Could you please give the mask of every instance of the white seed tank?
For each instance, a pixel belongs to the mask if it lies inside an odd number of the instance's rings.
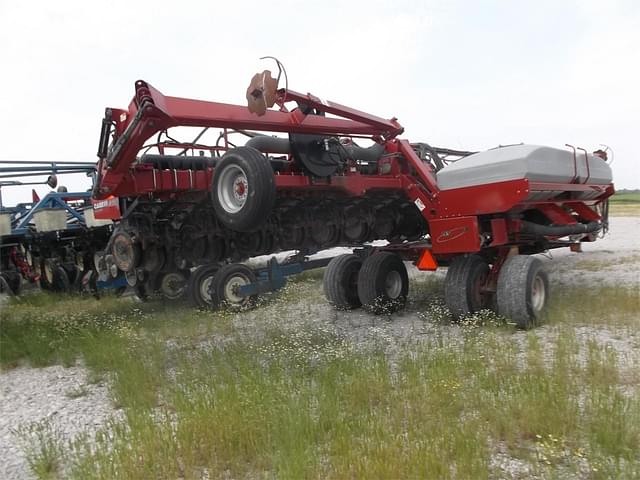
[[[612,182],[612,174],[610,166],[601,158],[590,153],[586,155],[581,149],[577,151],[574,164],[574,155],[572,151],[543,146],[522,144],[501,147],[473,154],[449,165],[437,173],[438,186],[442,190],[446,190],[525,178],[532,182],[559,183],[570,183],[577,173],[576,183],[597,184],[608,184]],[[582,192],[581,199],[599,195],[599,192]],[[550,193],[557,194],[557,190]]]

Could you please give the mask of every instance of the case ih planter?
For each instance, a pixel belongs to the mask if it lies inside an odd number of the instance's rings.
[[[339,256],[331,261],[325,273],[325,291],[330,302],[345,309],[361,305],[374,312],[401,308],[408,293],[408,277],[403,261],[412,261],[423,271],[449,265],[445,284],[446,302],[457,317],[489,306],[510,317],[524,328],[538,320],[548,297],[548,281],[539,261],[529,255],[560,247],[579,248],[580,242],[593,240],[607,228],[606,200],[614,192],[604,153],[591,154],[581,149],[564,150],[526,145],[507,146],[479,153],[441,149],[399,138],[404,130],[395,118],[388,120],[310,95],[279,87],[267,70],[254,77],[247,91],[248,107],[166,96],[144,81],[135,82],[135,95],[127,109],[106,108],[99,148],[98,176],[93,193],[97,217],[121,221],[109,243],[109,255],[139,289],[158,288],[169,275],[177,289],[189,282],[191,293],[198,304],[225,302],[241,305],[261,288],[254,272],[237,263],[249,257],[294,249],[306,254],[340,245],[358,248],[374,240],[388,240],[387,246],[362,249],[360,255]],[[173,138],[175,127],[201,127],[194,142],[179,142]],[[204,142],[211,129],[220,129],[217,141]]]

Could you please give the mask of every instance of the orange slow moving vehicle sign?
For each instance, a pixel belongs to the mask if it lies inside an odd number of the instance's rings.
[[[423,252],[420,257],[416,265],[419,270],[423,271],[427,270],[428,271],[434,271],[438,269],[438,265],[436,260],[432,254],[431,250],[427,248]]]
[[[92,200],[95,218],[101,220],[119,220],[121,217],[119,202],[119,198],[114,196],[110,196],[102,200]]]

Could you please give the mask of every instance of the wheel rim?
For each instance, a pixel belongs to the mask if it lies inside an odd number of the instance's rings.
[[[536,276],[534,280],[532,285],[531,302],[534,312],[539,313],[543,308],[545,304],[546,297],[546,293],[545,284],[541,276]]]
[[[398,271],[393,270],[388,273],[385,279],[385,292],[388,298],[395,299],[399,297],[402,290],[402,277]]]
[[[199,286],[199,293],[201,298],[205,303],[209,305],[213,303],[211,289],[212,281],[215,273],[211,273],[204,278],[201,282]]]
[[[220,175],[217,187],[217,194],[220,204],[225,211],[229,213],[238,213],[244,206],[248,196],[248,182],[246,174],[242,168],[236,165],[228,165]]]
[[[185,291],[186,283],[186,279],[183,274],[177,273],[167,273],[162,279],[160,288],[163,295],[167,298],[173,300],[181,297]]]
[[[249,297],[245,297],[238,294],[237,291],[241,286],[247,285],[251,283],[249,278],[244,275],[240,274],[235,274],[227,280],[224,286],[224,298],[226,302],[231,304],[238,305],[245,303],[249,300]]]

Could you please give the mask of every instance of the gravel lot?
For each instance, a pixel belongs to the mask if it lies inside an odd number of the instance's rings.
[[[0,372],[0,478],[8,480],[32,478],[15,429],[45,420],[66,439],[70,440],[82,432],[94,432],[105,424],[110,417],[118,412],[113,406],[107,386],[103,384],[89,384],[86,370],[80,364],[72,367],[53,366],[44,368],[21,367]],[[614,217],[611,221],[611,231],[607,237],[592,244],[585,244],[583,254],[570,253],[566,249],[553,254],[553,258],[544,257],[553,284],[587,284],[630,285],[640,289],[640,242],[636,234],[640,229],[640,217]],[[358,311],[334,313],[327,305],[317,308],[318,318],[325,318],[355,342],[383,339],[397,345],[429,335],[434,327],[410,310],[395,316],[392,323],[384,317],[374,317]],[[577,332],[578,338],[585,342],[594,336],[620,353],[622,361],[637,362],[640,337],[635,332],[622,338],[607,328],[579,327]],[[543,326],[538,329],[539,336],[555,334]],[[516,336],[524,340],[524,333],[517,333]],[[449,329],[454,335],[455,326]],[[421,273],[414,271],[411,276]],[[606,267],[598,266],[602,262]]]

